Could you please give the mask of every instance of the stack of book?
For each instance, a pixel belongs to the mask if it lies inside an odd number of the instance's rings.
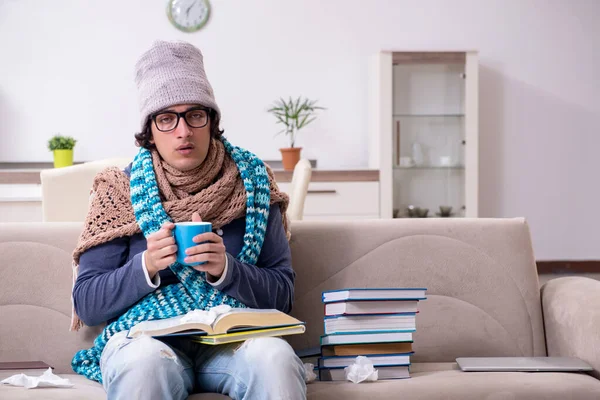
[[[416,319],[419,301],[425,299],[426,288],[382,288],[380,289],[348,289],[323,292],[322,299],[325,308],[324,333],[321,337],[320,350],[321,355],[318,361],[319,380],[346,380],[345,368],[355,363],[356,356],[366,356],[378,372],[378,380],[410,378],[410,357],[413,353],[413,334],[416,330]]]

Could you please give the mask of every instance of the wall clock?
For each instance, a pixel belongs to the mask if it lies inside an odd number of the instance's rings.
[[[210,11],[210,7],[209,0],[169,0],[167,7],[167,15],[171,23],[178,29],[185,32],[195,32],[202,28],[208,22]]]

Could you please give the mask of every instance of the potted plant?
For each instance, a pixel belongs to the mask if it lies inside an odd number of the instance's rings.
[[[286,148],[279,148],[282,155],[282,162],[284,170],[293,170],[296,164],[300,159],[300,155],[302,148],[295,146],[296,138],[298,131],[316,119],[315,112],[324,108],[316,105],[317,101],[313,100],[305,99],[301,97],[294,99],[290,97],[287,101],[281,98],[274,103],[268,111],[276,117],[278,123],[284,125],[284,129],[277,133],[277,135],[284,133],[289,137],[290,146]]]
[[[48,149],[53,152],[54,160],[54,167],[57,168],[73,165],[73,150],[77,141],[74,138],[57,134],[51,138],[48,142]]]

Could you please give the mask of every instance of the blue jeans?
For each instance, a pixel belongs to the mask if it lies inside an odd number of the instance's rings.
[[[157,339],[146,336],[134,339],[127,339],[125,331],[112,336],[101,355],[100,366],[103,378],[103,384],[109,399],[186,399],[191,393],[219,393],[227,395],[234,399],[306,399],[305,373],[303,364],[288,343],[282,339],[269,337],[251,339],[245,342],[214,346],[198,344],[183,336],[174,336]]]

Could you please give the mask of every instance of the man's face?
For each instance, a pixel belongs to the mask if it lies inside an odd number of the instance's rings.
[[[210,142],[210,118],[207,110],[201,106],[193,104],[185,104],[173,106],[155,113],[151,122],[152,138],[151,142],[155,145],[163,160],[173,167],[181,171],[189,171],[201,165],[208,153]],[[177,123],[177,115],[169,112],[180,113],[185,112],[185,118],[181,115]]]

